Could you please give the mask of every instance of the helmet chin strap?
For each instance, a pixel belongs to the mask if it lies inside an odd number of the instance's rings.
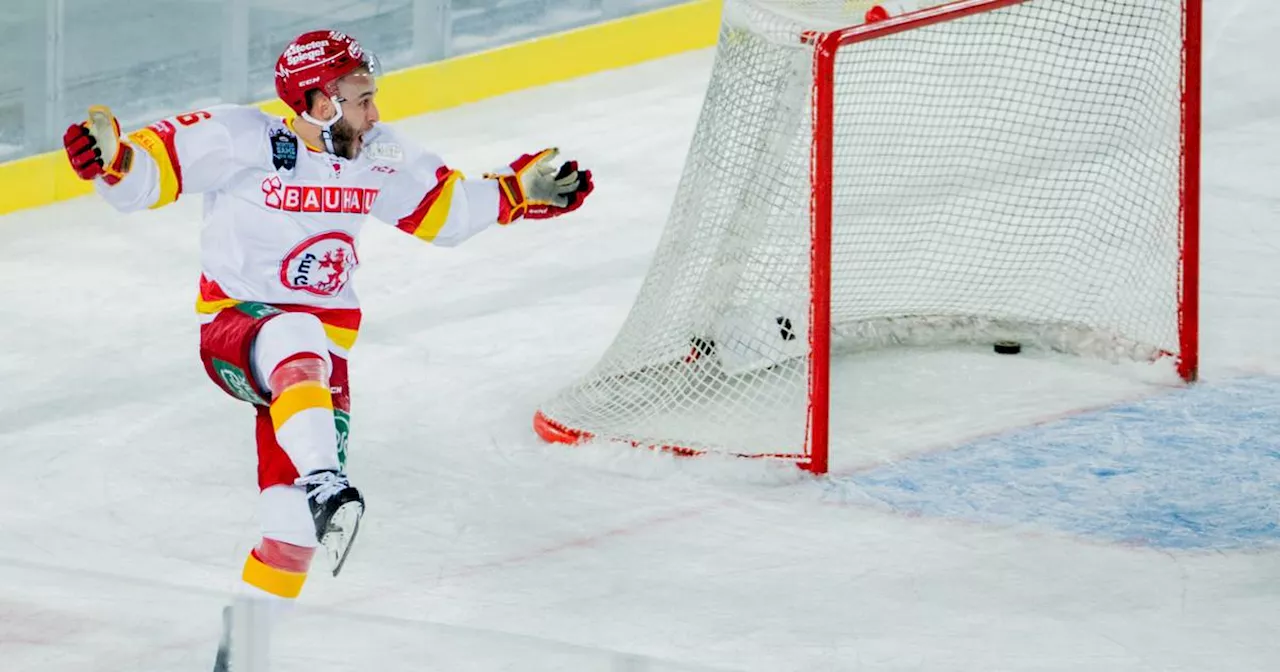
[[[312,124],[318,126],[321,130],[321,138],[327,152],[331,154],[337,155],[332,139],[331,127],[344,117],[341,104],[345,99],[335,95],[330,97],[336,111],[334,116],[326,121],[320,121],[310,115],[309,112],[304,111],[299,116],[303,119]]]

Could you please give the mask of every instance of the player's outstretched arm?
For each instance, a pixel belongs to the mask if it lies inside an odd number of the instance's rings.
[[[444,164],[437,155],[423,152],[414,159],[404,162],[405,170],[395,170],[377,198],[371,214],[420,239],[444,246],[457,245],[496,223],[506,225],[520,218],[539,219],[554,217],[578,209],[593,188],[591,171],[580,169],[576,162],[570,161],[558,166],[552,163],[558,150],[548,149],[537,153],[524,155],[499,171],[485,175],[485,179],[470,180]]]
[[[580,207],[594,187],[590,170],[580,169],[576,161],[568,161],[557,166],[552,163],[560,151],[555,148],[548,148],[534,154],[523,155],[510,164],[507,170],[485,176],[497,181],[500,193],[498,223],[506,225],[519,218],[540,219],[556,217],[573,211]]]
[[[124,213],[145,208],[156,202],[161,190],[158,178],[158,166],[144,153],[135,152],[132,146],[121,137],[120,124],[106,106],[94,106],[89,109],[88,120],[69,126],[63,137],[64,148],[72,168],[81,179],[95,182],[98,190],[112,206]]]
[[[245,163],[245,159],[259,144],[264,116],[256,110],[234,106],[219,107],[164,119],[122,138],[118,121],[106,107],[90,107],[87,121],[69,126],[64,136],[64,147],[71,167],[81,179],[93,181],[98,192],[117,210],[124,212],[160,207],[176,201],[182,193],[203,193],[221,188]]]

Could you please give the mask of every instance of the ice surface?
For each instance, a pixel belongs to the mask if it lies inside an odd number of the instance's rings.
[[[699,52],[405,121],[399,125],[472,175],[518,155],[553,143],[595,170],[598,192],[575,217],[495,229],[456,249],[430,249],[390,228],[370,227],[361,248],[366,325],[352,357],[353,417],[351,472],[370,500],[361,540],[339,580],[316,573],[277,649],[282,669],[423,670],[1101,670],[1280,670],[1280,564],[1276,550],[1186,550],[1108,543],[1035,522],[1015,526],[892,512],[879,499],[833,498],[829,487],[762,462],[692,461],[611,446],[571,449],[541,445],[529,427],[536,404],[594,364],[627,313],[663,224],[709,71],[710,53]],[[91,198],[0,217],[0,340],[0,474],[0,670],[27,671],[208,670],[223,600],[256,533],[252,414],[209,384],[196,359],[195,287],[199,199],[125,219]],[[1268,64],[1280,61],[1280,8],[1261,1],[1207,2],[1203,363],[1205,386],[1280,373],[1280,228],[1280,93]],[[849,393],[862,435],[858,454],[836,456],[838,477],[859,474],[1090,407],[1167,391],[1106,363],[959,352],[894,353],[864,362]],[[1213,417],[1188,424],[1188,432],[1229,449],[1235,437]]]

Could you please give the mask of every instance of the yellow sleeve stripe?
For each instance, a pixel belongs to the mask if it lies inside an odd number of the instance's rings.
[[[181,191],[181,174],[173,144],[173,134],[171,129],[163,135],[151,127],[146,127],[130,134],[128,139],[145,151],[155,160],[159,170],[160,195],[151,208],[158,208],[176,201]]]
[[[332,411],[333,407],[331,393],[328,386],[317,381],[305,381],[289,386],[277,395],[270,405],[270,414],[272,418],[274,430],[278,431],[293,416],[303,411],[316,408]]]
[[[245,563],[242,577],[245,582],[266,592],[284,598],[297,598],[301,591],[307,577],[307,573],[292,572],[275,568],[265,564],[254,555],[250,553]]]
[[[423,198],[413,212],[398,221],[397,227],[427,242],[432,241],[447,224],[451,210],[453,192],[457,183],[464,177],[462,173],[442,167],[439,182]]]
[[[442,187],[439,197],[427,212],[420,227],[414,232],[414,236],[429,242],[436,237],[446,224],[450,214],[454,187],[461,177],[461,173],[455,171],[449,175]]]

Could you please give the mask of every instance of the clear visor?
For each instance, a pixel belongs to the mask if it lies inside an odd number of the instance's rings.
[[[354,69],[346,74],[323,85],[319,90],[326,96],[338,99],[339,103],[346,101],[340,90],[339,82],[352,80],[358,78],[375,78],[382,74],[382,66],[377,56],[373,53],[361,50],[360,62]]]

